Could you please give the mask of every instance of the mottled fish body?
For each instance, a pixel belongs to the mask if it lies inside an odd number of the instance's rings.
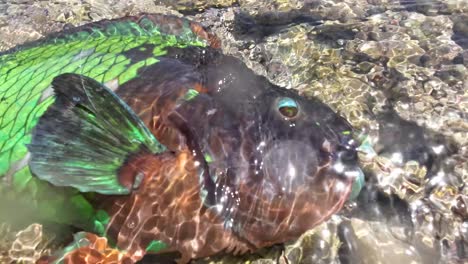
[[[263,77],[256,75],[239,60],[221,53],[218,40],[195,23],[181,18],[159,15],[144,15],[94,23],[56,34],[39,41],[21,46],[0,55],[0,173],[3,177],[2,193],[20,193],[37,203],[42,218],[77,225],[89,232],[76,234],[77,243],[43,261],[136,262],[148,252],[180,251],[182,262],[223,252],[241,254],[293,239],[327,219],[342,207],[362,177],[357,161],[351,125],[318,99],[301,97],[296,92],[276,86]],[[107,238],[115,248],[108,246]]]
[[[138,71],[147,66],[158,62],[158,57],[164,55],[168,47],[179,47],[216,45],[204,31],[195,23],[174,17],[151,15],[99,22],[53,34],[46,38],[14,48],[0,54],[0,178],[2,182],[0,186],[1,193],[5,194],[13,189],[16,193],[20,192],[25,195],[12,198],[22,200],[26,207],[32,201],[37,202],[35,197],[45,193],[48,197],[48,204],[32,204],[42,207],[45,219],[52,217],[49,209],[54,207],[53,203],[62,203],[63,197],[62,192],[53,198],[55,192],[61,192],[32,177],[28,163],[31,158],[26,146],[31,142],[31,134],[39,118],[54,100],[51,84],[53,78],[63,73],[76,73],[85,75],[107,85],[114,90],[120,85],[138,77]],[[82,197],[73,195],[72,202],[89,214],[91,210]],[[65,211],[56,214],[53,219],[66,222]],[[142,56],[130,56],[125,52],[141,51]],[[67,191],[69,197],[71,192]]]

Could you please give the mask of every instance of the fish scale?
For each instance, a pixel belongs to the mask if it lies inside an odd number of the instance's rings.
[[[11,165],[24,157],[27,152],[26,145],[31,140],[28,136],[38,119],[53,101],[49,99],[39,102],[42,93],[48,88],[53,77],[66,72],[71,72],[84,74],[101,82],[108,82],[118,77],[119,86],[137,76],[138,69],[158,62],[157,58],[151,58],[138,62],[132,62],[120,53],[145,44],[154,44],[156,56],[163,55],[164,47],[206,46],[206,41],[192,32],[188,24],[185,25],[185,34],[178,36],[160,33],[158,26],[148,19],[142,19],[139,23],[132,21],[120,22],[120,21],[104,23],[94,27],[83,28],[92,32],[81,31],[68,36],[67,31],[56,37],[31,44],[0,54],[0,96],[2,100],[0,104],[0,165],[0,176],[7,173]],[[72,60],[81,54],[86,55],[76,60]],[[86,54],[88,50],[95,50]]]
[[[43,218],[66,223],[70,221],[58,208],[81,208],[75,215],[90,217],[92,209],[86,203],[86,199],[76,199],[77,205],[63,205],[64,200],[76,197],[76,191],[59,191],[52,186],[33,177],[27,164],[28,158],[27,144],[31,143],[31,133],[39,119],[54,100],[50,91],[50,85],[53,78],[63,73],[76,73],[83,74],[103,83],[116,80],[121,85],[137,77],[139,69],[158,62],[157,57],[163,55],[167,47],[206,46],[209,42],[193,32],[188,21],[176,26],[162,29],[159,24],[144,16],[140,18],[104,21],[57,33],[45,39],[22,45],[0,54],[0,180],[0,195],[10,197],[12,193],[22,194],[16,199],[27,204],[32,200],[33,207],[37,206],[37,214]],[[124,52],[145,45],[150,45],[154,48],[153,55],[138,61],[127,58]],[[45,194],[47,203],[39,202]],[[164,22],[166,18],[161,15],[157,20]]]

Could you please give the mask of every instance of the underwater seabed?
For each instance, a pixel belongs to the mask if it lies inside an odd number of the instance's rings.
[[[468,263],[468,257],[468,135],[468,0],[309,0],[167,1],[133,0],[124,1],[106,0],[0,1],[0,51],[69,26],[144,12],[168,13],[188,16],[214,31],[222,40],[224,52],[238,57],[259,74],[265,75],[274,83],[299,90],[304,96],[316,96],[346,117],[361,134],[360,160],[366,174],[365,187],[356,200],[349,202],[343,210],[328,221],[281,248],[275,247],[245,257],[221,256],[194,263],[445,263]],[[34,263],[40,256],[59,246],[56,241],[63,234],[31,222],[16,228],[7,224],[0,224],[0,263]],[[154,263],[154,259],[149,257],[141,263]]]

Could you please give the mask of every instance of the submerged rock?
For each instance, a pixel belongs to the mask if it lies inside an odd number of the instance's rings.
[[[43,241],[42,230],[42,226],[39,224],[32,224],[25,229],[20,231],[16,234],[16,238],[13,242],[9,251],[9,257],[12,261],[20,263],[30,264],[34,264],[43,254],[43,249],[37,247]]]
[[[408,239],[405,235],[402,227],[392,227],[385,225],[380,222],[363,221],[358,219],[351,219],[342,224],[340,232],[340,236],[343,244],[341,259],[344,263],[358,263],[367,264],[380,263],[384,264],[403,263],[437,263],[439,258],[422,257],[420,252],[416,248],[409,243]]]
[[[34,223],[21,230],[12,229],[8,224],[0,224],[0,263],[15,263],[34,264],[43,254],[50,254],[52,247],[50,233],[44,234],[42,224]]]

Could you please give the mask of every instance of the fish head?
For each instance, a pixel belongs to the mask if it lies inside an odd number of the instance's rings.
[[[274,85],[265,78],[255,74],[245,65],[233,58],[226,56],[205,71],[203,89],[204,93],[191,100],[182,114],[185,118],[193,147],[199,156],[203,156],[204,172],[200,179],[204,203],[223,219],[225,227],[258,248],[293,239],[327,219],[341,208],[350,195],[354,179],[362,174],[357,163],[356,143],[352,138],[352,127],[347,121],[318,99],[301,97],[297,92]]]

